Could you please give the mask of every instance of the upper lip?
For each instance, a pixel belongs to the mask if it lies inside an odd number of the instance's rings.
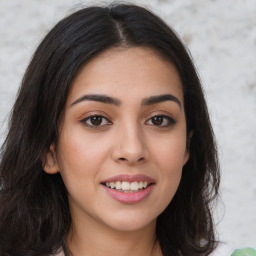
[[[155,183],[155,181],[151,178],[148,176],[141,174],[130,175],[124,174],[120,174],[122,175],[117,175],[103,181],[102,183],[116,182],[118,181],[122,182],[123,181],[131,182],[140,181],[147,181],[149,183]]]

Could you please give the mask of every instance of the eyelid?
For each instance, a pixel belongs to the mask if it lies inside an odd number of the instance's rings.
[[[111,125],[112,123],[109,119],[111,118],[107,117],[106,116],[106,115],[102,113],[96,112],[92,112],[88,114],[79,120],[79,122],[80,122],[85,126],[90,128],[97,129]],[[102,125],[102,124],[99,125],[95,125],[91,124],[91,125],[87,123],[85,123],[93,117],[100,117],[105,120],[107,120],[107,123]]]
[[[157,113],[153,113],[149,115],[146,120],[146,123],[150,121],[152,118],[157,117],[162,117],[168,120],[168,124],[166,125],[158,125],[150,124],[150,125],[161,128],[167,128],[172,126],[176,124],[178,122],[169,114]]]

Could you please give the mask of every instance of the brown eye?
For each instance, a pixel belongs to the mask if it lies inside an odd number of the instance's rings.
[[[85,125],[89,127],[98,127],[108,125],[112,123],[109,120],[103,116],[99,115],[94,115],[87,117],[84,119],[80,121]]]
[[[102,117],[100,116],[94,116],[90,118],[90,121],[92,125],[96,126],[101,125],[102,121]]]
[[[175,124],[176,124],[176,122],[172,117],[165,115],[156,115],[152,117],[148,120],[147,120],[146,124],[149,125],[163,127],[163,128],[165,127],[169,127]]]
[[[163,117],[161,116],[154,116],[152,119],[152,124],[156,125],[159,126],[157,125],[162,125],[163,121]]]

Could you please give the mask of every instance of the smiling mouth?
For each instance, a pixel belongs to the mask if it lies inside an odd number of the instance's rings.
[[[146,181],[135,181],[131,182],[125,181],[118,181],[114,182],[111,182],[101,183],[107,187],[120,192],[127,193],[134,193],[139,192],[147,188],[153,184]]]

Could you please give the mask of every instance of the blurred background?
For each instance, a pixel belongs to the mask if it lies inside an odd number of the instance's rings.
[[[218,143],[222,171],[221,198],[215,210],[215,217],[220,240],[232,248],[252,247],[256,248],[256,0],[157,0],[139,1],[125,1],[140,4],[152,10],[165,20],[180,36],[189,49],[196,65],[204,87],[214,128]],[[60,19],[85,5],[90,5],[94,3],[109,3],[110,1],[47,0],[0,0],[0,145],[3,141],[8,120],[8,115],[14,102],[23,74],[35,49],[43,37]]]

